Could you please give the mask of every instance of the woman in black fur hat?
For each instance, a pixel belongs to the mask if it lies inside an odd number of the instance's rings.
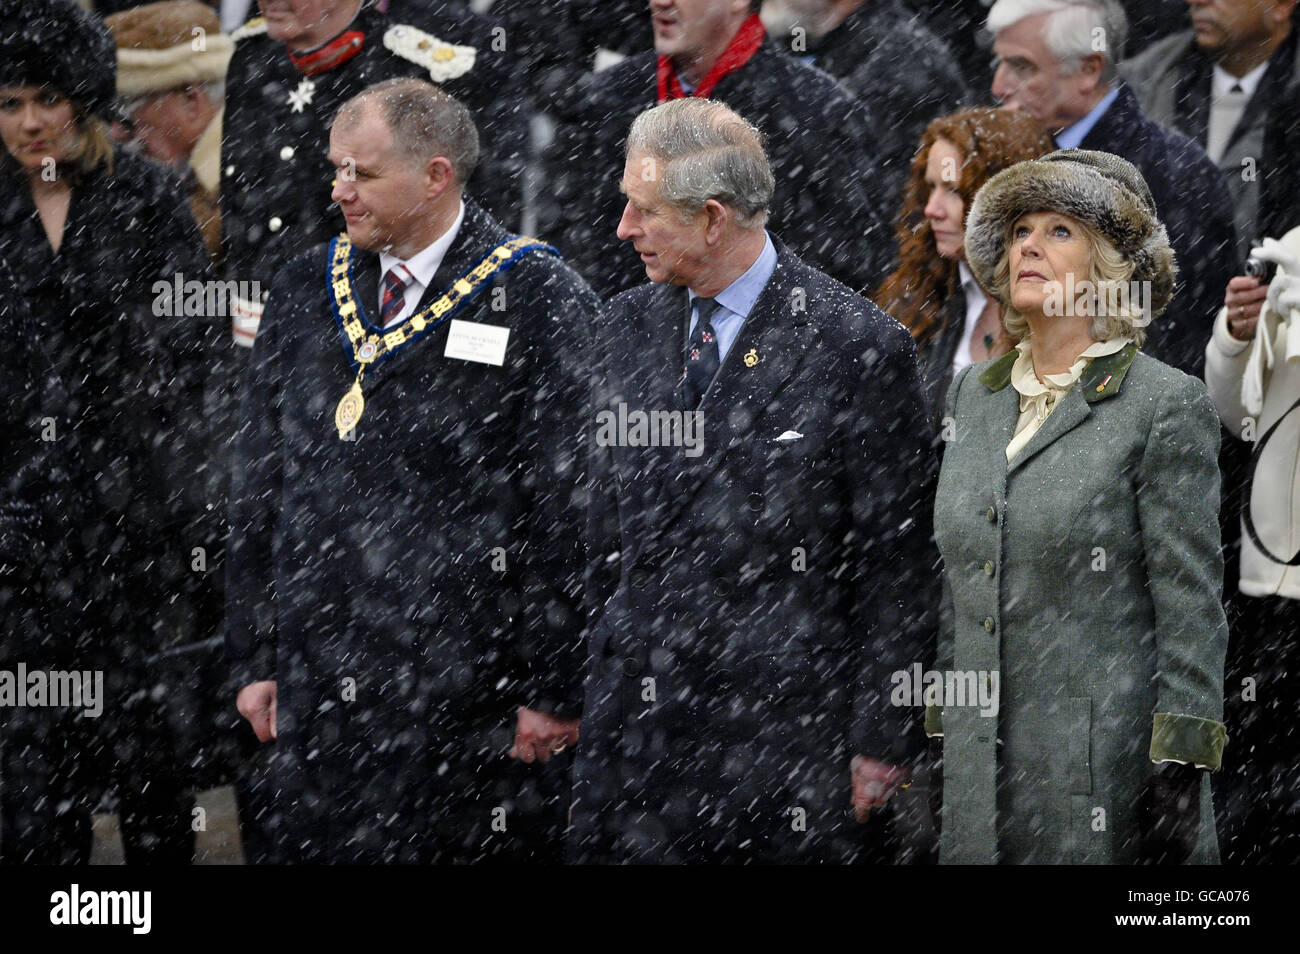
[[[42,632],[27,633],[22,645],[27,668],[103,670],[106,699],[98,719],[52,709],[45,720],[3,740],[0,852],[5,862],[85,862],[91,849],[90,813],[105,786],[117,788],[127,861],[188,862],[192,856],[191,797],[174,777],[177,769],[157,701],[156,671],[144,659],[190,631],[197,612],[191,569],[194,547],[215,555],[220,541],[207,539],[191,515],[201,504],[190,489],[202,485],[201,460],[195,460],[204,334],[197,319],[160,319],[155,284],[205,279],[206,257],[181,184],[158,166],[112,147],[105,131],[114,105],[115,49],[103,25],[65,0],[0,0],[0,257],[12,267],[34,337],[39,339],[68,390],[68,432],[55,434],[80,461],[62,505],[75,527],[69,559],[40,565],[48,611]]]
[[[1228,627],[1222,610],[1217,415],[1203,383],[1140,353],[1146,327],[1169,304],[1174,288],[1175,259],[1147,186],[1134,165],[1108,153],[1069,149],[1013,166],[992,178],[975,196],[967,223],[964,251],[977,280],[1003,307],[1003,324],[1018,346],[1004,357],[963,369],[949,390],[945,420],[949,426],[935,510],[935,533],[944,561],[951,600],[940,640],[938,670],[954,674],[926,727],[942,740],[945,779],[940,857],[946,863],[1106,863],[1219,861],[1208,775],[1220,765],[1224,745],[1223,672]]]

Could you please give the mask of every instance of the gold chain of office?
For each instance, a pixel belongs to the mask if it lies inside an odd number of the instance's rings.
[[[349,275],[352,244],[344,233],[335,240],[330,277],[337,313],[352,350],[352,359],[359,367],[354,384],[337,404],[335,420],[340,439],[345,439],[361,419],[365,404],[361,386],[366,371],[370,365],[405,344],[457,308],[461,301],[491,279],[501,267],[525,247],[538,244],[538,239],[526,236],[519,236],[497,247],[465,276],[458,278],[443,295],[393,329],[382,334],[369,333],[361,322]]]

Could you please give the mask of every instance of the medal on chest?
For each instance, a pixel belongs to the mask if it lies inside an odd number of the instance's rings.
[[[502,274],[530,252],[538,250],[558,255],[555,249],[531,237],[517,236],[497,247],[472,269],[460,277],[438,299],[389,330],[377,329],[366,321],[364,310],[354,296],[351,277],[351,243],[345,233],[331,242],[331,258],[328,277],[334,313],[347,356],[357,373],[352,385],[337,403],[334,421],[340,440],[352,440],[366,407],[362,384],[369,370],[448,321]]]
[[[288,103],[293,113],[303,113],[305,105],[311,105],[316,89],[316,82],[304,76],[300,81],[296,89],[289,94]]]

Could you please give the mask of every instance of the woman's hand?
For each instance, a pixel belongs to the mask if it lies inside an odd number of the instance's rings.
[[[1260,284],[1257,278],[1247,276],[1237,276],[1230,279],[1226,290],[1224,303],[1227,310],[1228,329],[1231,335],[1238,340],[1249,341],[1254,337],[1259,316],[1263,303],[1267,296],[1269,286]]]

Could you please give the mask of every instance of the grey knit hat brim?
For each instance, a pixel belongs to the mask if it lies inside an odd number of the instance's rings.
[[[977,193],[971,205],[965,229],[965,251],[968,265],[982,287],[1005,306],[1008,302],[1009,287],[995,287],[994,272],[1005,248],[1011,226],[1024,215],[1036,212],[1056,212],[1081,221],[1108,240],[1124,258],[1134,264],[1133,281],[1148,283],[1152,317],[1162,313],[1172,298],[1177,267],[1165,227],[1157,218],[1151,193],[1139,171],[1128,161],[1109,153],[1076,149],[1059,150],[1040,159],[1021,162],[992,177]]]

